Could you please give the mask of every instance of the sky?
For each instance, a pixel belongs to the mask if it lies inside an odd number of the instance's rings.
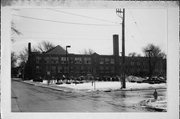
[[[60,45],[65,48],[66,45],[71,45],[71,48],[68,49],[68,52],[78,54],[82,53],[86,49],[91,49],[97,53],[103,55],[113,55],[113,34],[119,34],[119,48],[121,53],[121,49],[122,19],[116,13],[116,9],[69,9],[47,8],[23,8],[21,9],[12,9],[12,21],[14,22],[15,26],[22,34],[20,35],[13,34],[12,37],[16,40],[12,44],[12,51],[18,53],[28,46],[28,42],[31,42],[32,46],[36,47],[39,42],[44,41],[49,41],[56,45]],[[151,43],[160,47],[163,52],[167,53],[167,13],[166,9],[125,9],[125,54],[127,55],[132,52],[135,52],[139,54],[143,55],[142,49],[146,46]]]

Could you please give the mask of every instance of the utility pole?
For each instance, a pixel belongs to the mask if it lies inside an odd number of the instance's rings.
[[[123,7],[123,10],[119,9],[116,9],[116,13],[122,20],[122,70],[123,68],[122,73],[122,88],[126,88],[125,73],[125,10]]]

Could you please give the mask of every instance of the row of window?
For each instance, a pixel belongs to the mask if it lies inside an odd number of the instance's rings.
[[[51,73],[69,73],[67,72],[74,73],[92,73],[93,71],[92,67],[82,67],[84,66],[78,67],[70,67],[69,71],[68,68],[69,67],[55,66],[47,66],[46,69],[46,71],[51,71]],[[96,70],[99,71],[101,73],[114,73],[115,69],[114,71],[114,67],[101,66]],[[127,68],[126,71],[131,72],[136,72],[143,71],[147,72],[150,70],[146,68],[145,69],[139,68]],[[41,66],[36,66],[36,73],[39,73],[43,70],[39,67]],[[162,71],[164,70],[161,69],[155,69],[155,72]]]
[[[109,58],[105,57],[107,58],[100,58],[100,62],[98,63],[103,64],[114,64],[115,62],[113,58]]]
[[[57,57],[45,57],[44,60],[44,62],[48,64],[48,63],[57,64],[59,63],[59,59],[62,64],[66,64],[66,60],[68,63],[80,64],[84,63],[85,64],[91,64],[91,58],[89,57],[85,57],[83,60],[81,57],[77,57],[73,58],[72,57],[68,58],[69,57],[65,58],[67,57],[59,57],[61,58]],[[36,62],[37,64],[41,62],[42,60],[42,58],[40,57],[36,57]]]
[[[71,57],[66,59],[66,57],[60,57],[60,61],[62,64],[66,64],[66,61],[70,62],[68,63],[80,64],[84,63],[85,64],[91,64],[92,62],[90,57],[86,57],[82,58],[83,57],[77,57],[73,58]],[[45,57],[44,59],[45,63],[49,64],[47,63],[58,64],[59,62],[59,57],[51,57],[51,58],[49,57]],[[100,58],[100,62],[98,63],[103,64],[114,64],[114,59],[112,58]],[[41,57],[36,57],[36,63],[40,63],[42,61]]]
[[[58,72],[56,73],[68,72],[68,67],[57,66],[46,66],[46,71],[52,71],[50,72],[55,73]],[[92,72],[93,71],[92,67],[87,67],[81,66],[79,67],[69,67],[70,68],[69,71],[77,72],[81,71],[81,72],[85,71],[83,72]],[[100,66],[98,70],[99,71],[109,71],[114,72],[114,67]],[[41,70],[40,66],[36,66],[36,72],[41,72],[42,68]]]
[[[45,56],[44,61],[46,64],[52,63],[53,64],[59,64],[57,63],[61,62],[61,64],[66,64],[66,61],[71,64],[84,64],[82,63],[87,64],[91,64],[92,62],[91,57],[83,57],[85,58],[79,57],[74,57],[76,58],[71,57],[66,59],[66,57],[46,57]],[[115,63],[114,58],[110,58],[106,57],[104,58],[100,58],[99,63],[100,64],[113,64]],[[128,61],[128,64],[132,66],[136,65],[139,66],[144,65],[142,66],[148,65],[148,62],[143,61],[145,62],[132,61]],[[41,58],[42,57],[36,57],[36,62],[37,64],[43,61]],[[120,61],[119,63],[121,66],[122,62],[122,61]]]

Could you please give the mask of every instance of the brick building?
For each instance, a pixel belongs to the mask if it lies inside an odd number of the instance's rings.
[[[113,35],[113,55],[100,55],[96,53],[90,55],[74,54],[69,54],[68,52],[66,56],[66,51],[60,46],[59,45],[48,51],[43,53],[31,52],[31,44],[29,43],[28,47],[29,51],[29,55],[28,60],[25,67],[25,78],[28,79],[32,79],[41,77],[44,78],[51,77],[49,78],[54,78],[61,77],[64,75],[70,77],[72,76],[75,77],[91,75],[98,77],[107,76],[114,76],[121,75],[123,69],[122,68],[122,58],[119,54],[119,42],[118,35]],[[128,75],[135,75],[148,76],[149,70],[149,59],[146,57],[125,57],[125,74]],[[161,58],[157,58],[155,59],[151,58],[152,61],[156,61],[156,65],[153,67],[154,69],[153,75],[166,75],[166,60]]]

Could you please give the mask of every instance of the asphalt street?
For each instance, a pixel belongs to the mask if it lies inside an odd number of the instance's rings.
[[[140,107],[139,102],[148,98],[152,98],[153,96],[153,90],[133,91],[124,91],[102,92],[86,92],[82,91],[78,92],[69,92],[59,91],[47,88],[40,87],[28,84],[18,81],[12,81],[12,93],[11,91],[12,99],[12,112],[151,112],[155,110],[146,109],[145,107]],[[162,96],[166,95],[166,90],[158,90],[159,96]]]

